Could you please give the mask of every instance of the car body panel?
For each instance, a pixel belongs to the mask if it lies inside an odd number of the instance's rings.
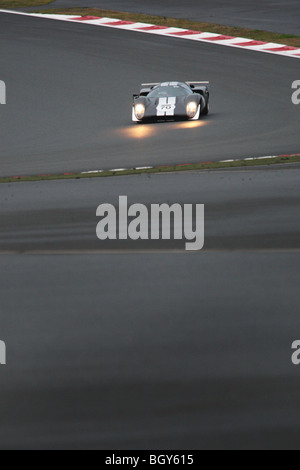
[[[161,121],[188,120],[198,120],[203,110],[208,109],[209,97],[209,82],[161,82],[163,83],[145,84],[138,95],[133,95],[132,119],[134,122]],[[136,111],[137,105],[142,105],[145,111],[142,118],[137,116]],[[195,114],[189,116],[186,107],[190,105],[195,110]]]

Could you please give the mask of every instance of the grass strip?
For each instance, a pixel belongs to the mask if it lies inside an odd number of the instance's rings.
[[[294,35],[277,33],[266,31],[250,29],[238,27],[225,26],[213,23],[208,23],[200,22],[184,19],[178,19],[134,13],[120,12],[116,11],[91,8],[65,8],[63,9],[52,9],[38,11],[41,13],[66,14],[82,16],[87,16],[108,17],[128,21],[148,23],[165,26],[192,30],[196,31],[216,33],[221,35],[247,38],[259,41],[268,42],[273,42],[295,47],[300,47],[300,37]],[[7,1],[3,3],[9,3]]]
[[[14,8],[29,7],[34,6],[32,7],[38,6],[36,7],[49,4],[53,2],[53,0],[0,0],[0,8],[10,8],[10,9]]]
[[[236,160],[229,162],[210,162],[194,164],[178,165],[162,166],[149,169],[130,169],[123,171],[105,171],[93,173],[76,173],[54,174],[36,175],[28,176],[0,177],[0,184],[6,183],[25,182],[38,182],[43,181],[66,180],[98,178],[121,176],[126,176],[146,174],[156,174],[188,171],[211,170],[260,166],[265,165],[273,165],[287,163],[300,163],[300,155],[292,155],[290,156],[283,156],[271,158],[264,158],[249,160]]]

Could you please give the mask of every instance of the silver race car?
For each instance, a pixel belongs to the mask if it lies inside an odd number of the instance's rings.
[[[132,120],[137,123],[153,121],[195,120],[201,119],[200,117],[208,114],[209,110],[209,82],[165,82],[159,83],[142,84],[142,89],[138,95],[133,95],[133,99]]]

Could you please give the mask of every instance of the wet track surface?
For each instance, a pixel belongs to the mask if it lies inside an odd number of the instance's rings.
[[[138,0],[89,0],[86,5],[90,7],[122,11],[134,12],[155,15],[178,18],[185,18],[203,22],[217,23],[232,26],[240,26],[253,29],[259,29],[276,32],[299,35],[300,31],[299,18],[300,20],[300,9],[298,0],[245,0],[241,1],[233,0],[228,0],[225,2],[222,0],[186,0],[183,2],[180,0],[143,0],[142,2]],[[57,0],[51,4],[44,7],[45,9],[54,8],[62,8],[79,7],[83,5],[82,0]]]
[[[291,364],[291,343],[299,337],[299,266],[300,260],[299,169],[297,165],[177,174],[0,185],[0,339],[7,343],[8,364],[0,367],[0,449],[206,449],[299,448],[299,369]],[[1,107],[0,147],[0,175],[118,167],[232,157],[299,152],[299,107],[291,105],[291,84],[298,76],[298,60],[137,34],[0,14],[0,79],[7,82],[8,104]],[[205,203],[205,250],[186,254],[179,243],[105,244],[96,239],[96,207],[103,202],[117,204],[119,195],[128,195],[129,203]],[[183,124],[137,127],[130,124],[130,95],[141,80],[155,80],[162,74],[164,80],[179,75],[178,79],[212,79],[212,114],[193,128]],[[119,101],[118,113],[113,112],[111,102]]]

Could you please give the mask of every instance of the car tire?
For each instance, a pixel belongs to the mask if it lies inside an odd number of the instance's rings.
[[[206,107],[203,109],[202,114],[203,116],[207,116],[209,113],[209,108],[210,110],[209,106],[209,103],[207,103]]]

